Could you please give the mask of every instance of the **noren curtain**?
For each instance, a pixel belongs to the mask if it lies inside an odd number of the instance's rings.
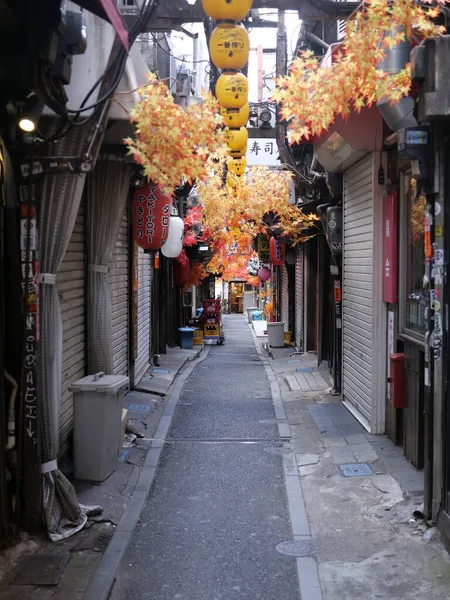
[[[57,461],[59,449],[59,426],[61,391],[62,351],[62,328],[60,304],[55,283],[57,274],[68,246],[75,223],[85,182],[85,174],[62,173],[62,174],[44,176],[38,198],[39,205],[38,228],[40,243],[40,341],[38,354],[39,414],[41,421],[40,433],[42,486],[43,492],[43,511],[49,537],[53,541],[61,540],[79,531],[86,524],[87,517],[85,512],[78,502],[72,485],[58,469]],[[74,127],[51,150],[52,156],[75,156],[79,154],[89,131],[84,127]]]
[[[96,166],[95,170],[89,177],[87,182],[88,243],[87,247],[88,257],[88,365],[89,373],[104,372],[112,375],[114,369],[113,358],[112,311],[111,294],[109,280],[109,268],[127,199],[130,181],[131,166],[113,157],[101,157]]]

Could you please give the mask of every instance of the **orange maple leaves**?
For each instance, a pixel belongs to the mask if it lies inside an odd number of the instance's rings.
[[[418,39],[443,33],[444,29],[432,21],[439,13],[439,7],[427,8],[412,0],[372,0],[363,4],[361,9],[347,23],[346,36],[332,65],[324,68],[310,51],[303,52],[293,63],[289,74],[278,79],[277,86],[272,98],[281,104],[281,116],[288,121],[288,133],[291,144],[319,134],[332,124],[337,115],[348,116],[352,110],[358,111],[364,106],[369,106],[380,100],[395,102],[410,91],[411,77],[409,64],[396,75],[377,69],[387,50],[397,45],[405,39]]]
[[[131,120],[135,125],[136,137],[123,140],[136,162],[144,167],[144,173],[150,179],[160,184],[167,193],[171,193],[183,181],[203,180],[207,175],[206,163],[209,156],[224,144],[223,133],[220,127],[224,122],[219,113],[219,105],[211,94],[204,94],[202,102],[193,104],[184,109],[175,103],[168,87],[153,74],[148,74],[149,84],[139,89],[140,99],[131,111]]]

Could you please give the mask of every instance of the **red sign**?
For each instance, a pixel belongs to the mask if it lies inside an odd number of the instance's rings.
[[[133,205],[133,229],[135,242],[142,248],[148,250],[159,250],[168,237],[172,200],[170,197],[162,193],[161,189],[154,183],[150,182],[149,184],[137,189],[135,193]]]
[[[270,261],[272,265],[276,266],[280,266],[284,265],[286,258],[286,244],[278,241],[275,238],[271,237],[270,242]]]
[[[397,191],[394,191],[384,197],[383,202],[383,301],[388,303],[395,304],[398,302],[398,202],[398,196]]]

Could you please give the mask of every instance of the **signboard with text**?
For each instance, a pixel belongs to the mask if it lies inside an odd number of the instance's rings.
[[[249,138],[248,143],[246,157],[248,167],[249,166],[256,166],[260,165],[267,166],[279,166],[281,165],[277,143],[275,138]]]
[[[383,198],[383,301],[388,303],[395,304],[398,302],[398,195],[395,190]]]

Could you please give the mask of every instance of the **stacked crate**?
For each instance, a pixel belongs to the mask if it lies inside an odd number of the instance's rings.
[[[204,338],[220,338],[221,315],[220,300],[212,300],[208,299],[203,301],[204,317]]]

